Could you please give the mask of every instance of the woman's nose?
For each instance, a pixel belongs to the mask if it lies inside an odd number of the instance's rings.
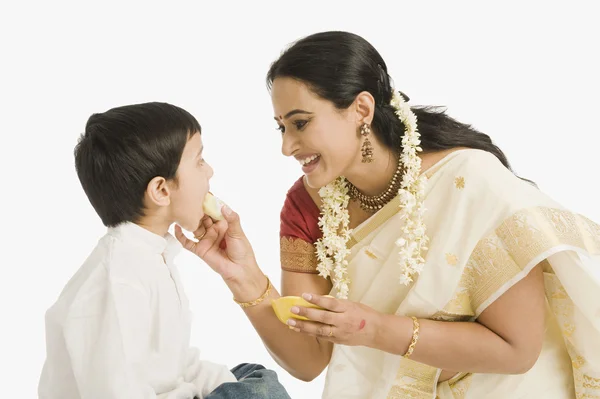
[[[286,156],[292,156],[297,149],[297,141],[292,134],[284,134],[282,144],[282,154]]]

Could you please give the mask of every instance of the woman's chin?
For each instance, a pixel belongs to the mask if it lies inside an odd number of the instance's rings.
[[[319,189],[333,182],[338,176],[330,176],[327,174],[312,174],[310,175],[305,175],[305,181],[308,186],[313,189]]]

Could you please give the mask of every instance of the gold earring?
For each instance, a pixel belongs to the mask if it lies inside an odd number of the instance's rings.
[[[360,129],[360,133],[365,139],[362,146],[361,150],[362,154],[362,163],[371,163],[373,160],[373,148],[368,136],[371,132],[370,124],[364,123]]]

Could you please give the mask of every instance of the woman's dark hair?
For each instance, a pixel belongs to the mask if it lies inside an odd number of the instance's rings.
[[[333,31],[314,34],[299,40],[281,54],[279,58],[271,65],[267,75],[267,85],[270,90],[276,77],[288,77],[300,80],[319,96],[330,101],[339,109],[346,109],[352,104],[359,93],[367,90],[375,99],[376,104],[372,126],[375,133],[381,142],[389,148],[398,151],[401,147],[401,141],[405,128],[390,104],[393,90],[384,60],[375,48],[360,36],[348,32]],[[471,126],[457,121],[446,114],[444,108],[431,106],[410,107],[417,118],[418,130],[421,135],[421,146],[425,151],[440,150],[462,147],[484,150],[493,154],[510,170],[510,165],[504,153],[494,144],[489,136],[476,130]]]

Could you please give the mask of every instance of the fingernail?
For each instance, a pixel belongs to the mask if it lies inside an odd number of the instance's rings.
[[[303,294],[302,297],[306,300],[310,300],[308,301],[312,300],[312,295],[310,294]]]
[[[229,216],[231,214],[232,210],[226,205],[224,205],[222,209],[222,213],[227,216]]]
[[[298,314],[300,309],[297,307],[295,306],[291,308],[291,312],[295,314]]]
[[[296,325],[296,321],[292,319],[289,319],[287,322],[288,325],[290,326],[294,326]]]

